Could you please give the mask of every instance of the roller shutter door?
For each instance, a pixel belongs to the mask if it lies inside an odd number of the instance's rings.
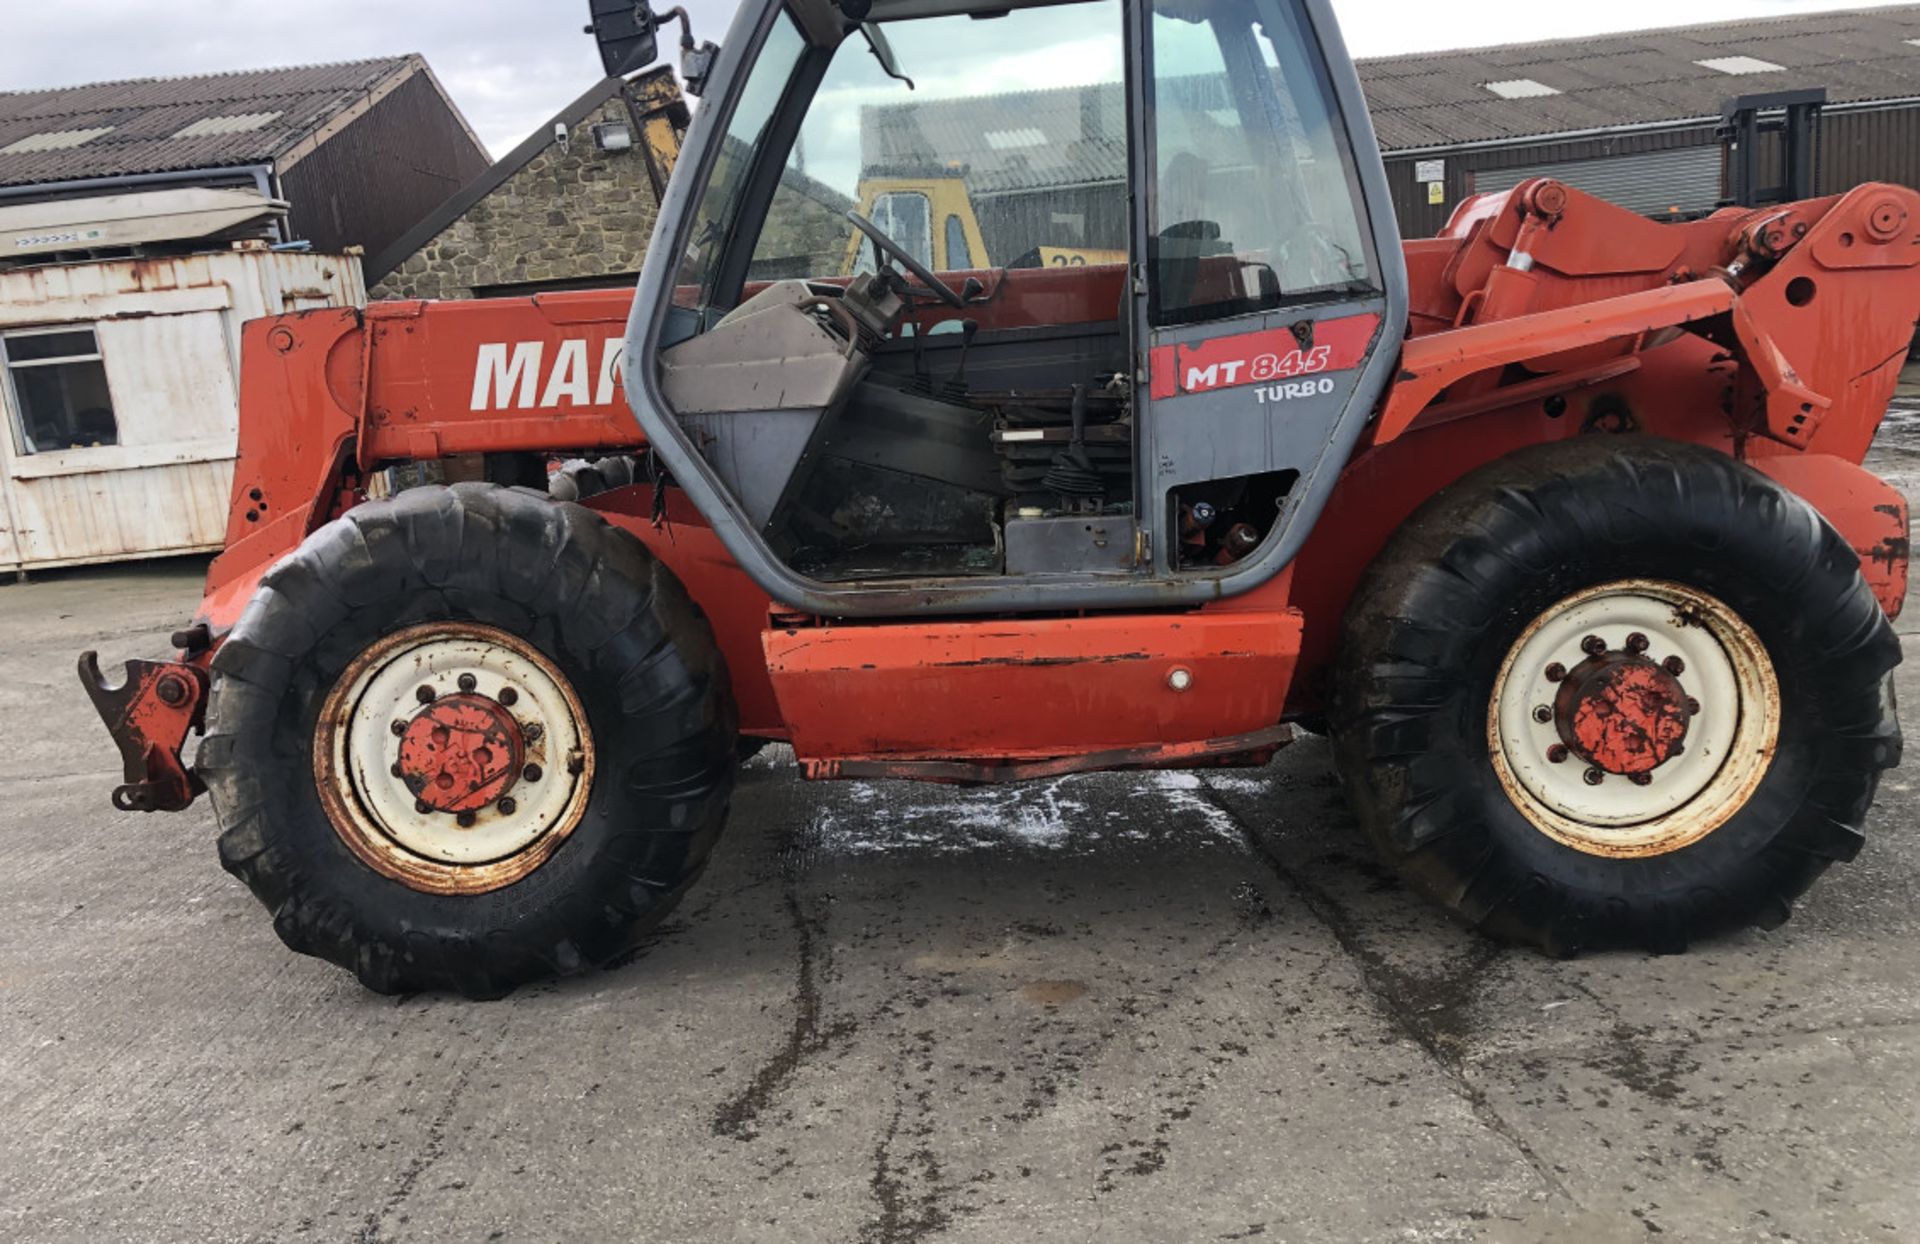
[[[1722,150],[1717,144],[1559,162],[1548,162],[1475,172],[1474,191],[1483,193],[1508,189],[1533,177],[1551,177],[1582,191],[1646,215],[1664,217],[1677,212],[1691,214],[1713,210],[1722,192]]]

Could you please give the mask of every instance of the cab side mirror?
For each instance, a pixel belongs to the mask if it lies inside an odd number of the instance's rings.
[[[606,72],[611,77],[623,77],[652,65],[657,55],[657,21],[643,0],[589,0],[592,21],[585,31],[595,37]]]

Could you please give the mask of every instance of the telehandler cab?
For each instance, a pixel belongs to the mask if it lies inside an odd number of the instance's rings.
[[[1920,315],[1920,194],[1891,185],[1680,224],[1655,223],[1544,178],[1463,202],[1439,238],[1401,242],[1361,90],[1326,0],[745,0],[722,49],[682,39],[704,100],[677,161],[636,295],[588,292],[471,303],[403,302],[275,317],[245,328],[239,449],[227,542],[174,660],[133,663],[119,688],[81,671],[127,762],[118,807],[173,810],[211,793],[224,865],[253,888],[289,947],[336,962],[378,991],[444,988],[482,997],[613,958],[692,886],[720,833],[742,750],[784,739],[805,775],[987,783],[1120,768],[1263,764],[1301,722],[1326,731],[1364,833],[1413,886],[1479,929],[1560,955],[1609,946],[1668,952],[1724,930],[1777,923],[1827,864],[1855,854],[1879,776],[1901,753],[1890,683],[1907,572],[1906,501],[1862,466]],[[1122,247],[1126,262],[936,272],[857,208],[862,185],[901,167],[958,169],[1013,255],[1041,246]],[[652,60],[654,18],[622,0],[593,0],[611,70]],[[483,460],[489,481],[385,491],[390,466]],[[844,275],[855,230],[875,270]]]

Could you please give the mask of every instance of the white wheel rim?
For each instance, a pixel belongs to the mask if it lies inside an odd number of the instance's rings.
[[[1664,854],[1692,844],[1720,826],[1744,805],[1769,767],[1780,729],[1779,691],[1771,660],[1753,630],[1719,599],[1679,583],[1630,579],[1587,589],[1544,610],[1512,645],[1496,678],[1488,714],[1489,747],[1499,779],[1517,808],[1551,838],[1591,854],[1628,857]],[[1691,704],[1691,713],[1673,708],[1675,695]]]
[[[326,700],[315,737],[315,773],[324,804],[343,840],[369,865],[418,889],[470,894],[510,884],[542,863],[581,819],[591,781],[593,751],[583,709],[565,677],[543,654],[505,631],[463,623],[434,623],[386,636],[348,667]]]

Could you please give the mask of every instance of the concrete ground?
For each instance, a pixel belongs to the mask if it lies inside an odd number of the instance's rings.
[[[1370,1240],[1902,1240],[1920,1238],[1920,867],[1913,768],[1889,775],[1861,858],[1822,881],[1783,931],[1734,937],[1678,958],[1609,956],[1564,963],[1490,945],[1441,919],[1370,862],[1311,738],[1260,772],[1081,776],[1008,792],[799,782],[773,753],[746,769],[734,821],[703,884],[651,945],[622,967],[489,1003],[370,996],[337,969],[285,952],[256,903],[216,865],[208,808],[166,818],[113,813],[114,755],[71,675],[75,651],[151,655],[198,598],[195,563],[62,574],[0,592],[0,1196],[0,1237],[39,1240],[537,1240],[1030,1241]],[[1896,428],[1876,465],[1920,483]],[[1904,702],[1920,705],[1919,662],[1901,672]]]

